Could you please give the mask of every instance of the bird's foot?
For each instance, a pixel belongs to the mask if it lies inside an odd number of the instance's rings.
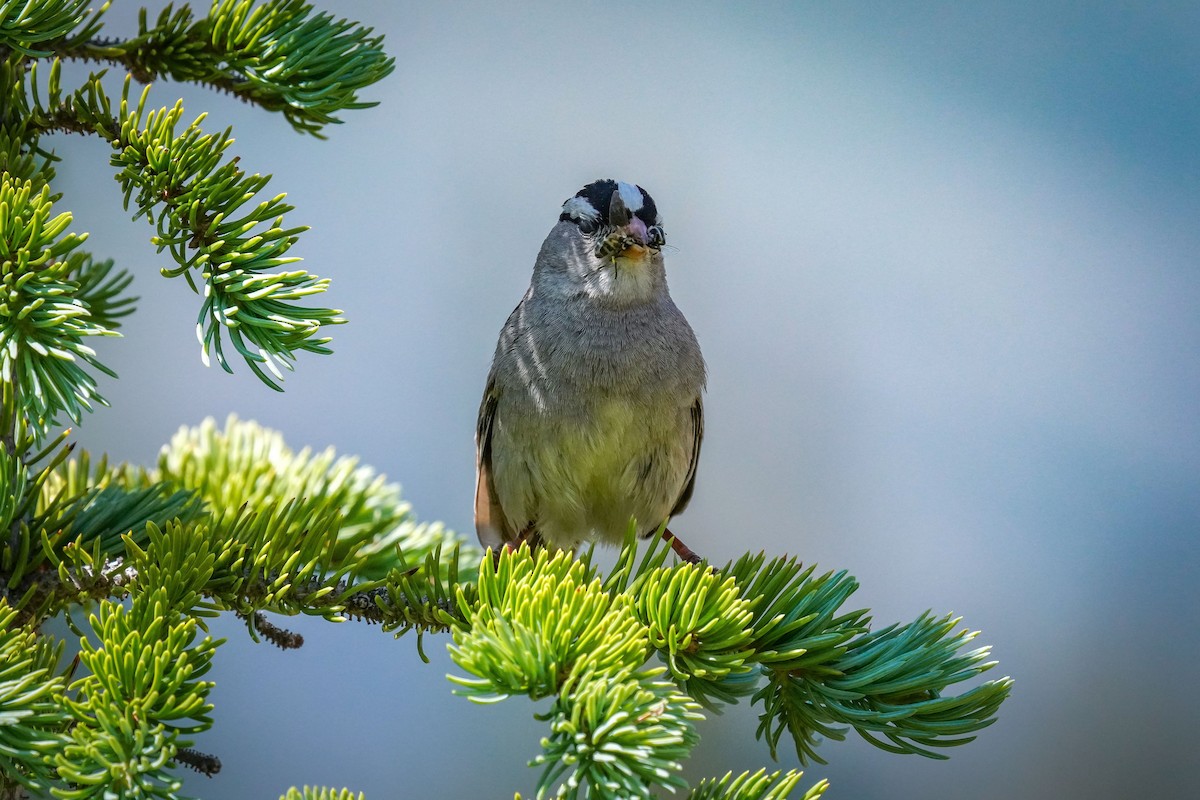
[[[664,527],[661,535],[663,540],[669,543],[672,549],[681,560],[690,564],[699,564],[703,559],[685,544],[668,529]]]
[[[535,524],[531,522],[513,539],[505,541],[502,548],[507,551],[514,551],[519,549],[522,544],[527,544],[532,551],[543,544]],[[494,557],[498,562],[500,555],[500,550],[494,551]]]

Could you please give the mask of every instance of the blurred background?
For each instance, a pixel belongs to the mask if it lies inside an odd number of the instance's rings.
[[[293,133],[283,119],[190,85],[158,84],[151,102],[211,112],[207,128],[235,127],[234,153],[298,207],[288,221],[313,226],[294,249],[309,270],[334,279],[325,303],[345,310],[351,324],[334,329],[334,356],[305,358],[277,395],[241,366],[233,377],[201,365],[193,327],[200,303],[182,280],[161,279],[150,227],[122,212],[103,142],[58,136],[60,191],[93,252],[135,270],[139,310],[99,353],[122,377],[100,383],[112,406],[88,417],[76,435],[84,448],[147,465],[177,428],[234,412],[282,431],[293,448],[334,446],[398,480],[420,516],[471,532],[474,422],[497,331],[525,289],[535,254],[568,195],[599,176],[638,182],[653,195],[666,220],[671,291],[699,335],[710,369],[706,440],[694,503],[674,527],[691,546],[719,563],[748,550],[793,553],[826,569],[849,569],[862,583],[850,606],[872,608],[877,625],[911,620],[926,609],[959,612],[1017,683],[996,724],[945,762],[888,754],[857,739],[826,743],[802,784],[829,777],[829,799],[1193,797],[1198,694],[1187,687],[1200,657],[1197,531],[1200,526],[1200,225],[1200,5],[1179,4],[581,3],[337,3],[324,7],[384,32],[396,73],[365,93],[379,107],[347,113],[325,142]],[[231,618],[213,626],[228,641],[215,661],[215,728],[197,744],[224,762],[218,778],[189,777],[187,791],[209,798],[274,798],[292,784],[348,786],[372,799],[507,797],[532,790],[542,725],[523,699],[483,708],[452,695],[443,638],[425,641],[433,664],[421,663],[412,638],[397,640],[368,625],[282,620],[308,639],[297,653],[254,644]],[[771,765],[745,704],[704,723],[688,780]],[[132,34],[139,2],[121,1],[108,13],[108,36]]]

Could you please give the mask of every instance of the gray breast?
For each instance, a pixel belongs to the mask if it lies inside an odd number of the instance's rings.
[[[581,302],[550,303],[532,295],[512,315],[496,357],[509,363],[510,368],[497,371],[517,380],[518,385],[506,388],[527,392],[540,411],[571,415],[585,409],[595,400],[620,397],[634,400],[677,396],[676,402],[689,405],[705,384],[703,360],[692,329],[668,297],[643,307],[613,310]]]

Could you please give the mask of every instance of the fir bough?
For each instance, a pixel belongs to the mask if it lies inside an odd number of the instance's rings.
[[[814,749],[821,737],[842,739],[849,728],[889,751],[944,757],[931,749],[963,744],[995,720],[995,712],[1012,687],[1010,678],[982,682],[958,695],[945,693],[952,685],[973,680],[994,666],[985,647],[961,652],[976,634],[955,629],[959,620],[925,614],[913,623],[872,632],[864,611],[843,611],[842,606],[857,586],[845,573],[816,574],[792,559],[748,555],[717,570],[706,564],[665,564],[669,549],[655,537],[640,556],[631,530],[615,567],[606,577],[596,573],[589,554],[507,549],[483,560],[477,584],[459,594],[459,615],[446,621],[454,639],[450,656],[470,677],[452,676],[461,693],[479,702],[493,702],[517,694],[556,698],[548,714],[551,732],[531,764],[544,766],[537,797],[610,798],[649,797],[653,786],[681,788],[678,770],[697,740],[694,726],[703,705],[712,708],[751,694],[762,709],[757,737],[766,740],[773,758],[786,732],[801,762],[822,761]],[[710,783],[705,791],[729,791],[731,796],[786,796],[749,777],[726,788]],[[646,668],[653,655],[665,666]]]
[[[633,798],[686,787],[682,774],[705,710],[748,698],[761,709],[758,733],[771,755],[791,745],[802,762],[818,760],[817,743],[853,730],[885,750],[937,757],[993,722],[1012,681],[979,679],[994,664],[954,617],[926,614],[911,623],[872,630],[866,611],[842,608],[857,586],[846,572],[819,573],[793,559],[748,555],[723,567],[667,563],[667,550],[655,540],[640,553],[631,537],[606,575],[585,555],[521,549],[485,554],[442,526],[417,521],[395,485],[351,457],[288,447],[277,432],[236,418],[182,429],[147,468],[113,463],[77,450],[59,424],[104,403],[97,376],[115,377],[91,346],[98,337],[113,337],[133,307],[130,272],[90,253],[56,192],[52,133],[95,135],[109,144],[115,201],[150,224],[165,277],[181,277],[200,297],[196,328],[203,356],[230,370],[235,355],[275,390],[299,352],[328,353],[328,328],[344,321],[338,310],[310,304],[329,283],[299,267],[291,249],[306,227],[288,221],[293,208],[233,154],[231,130],[210,131],[177,103],[153,104],[150,84],[161,79],[200,83],[281,115],[294,131],[319,136],[347,110],[369,107],[359,94],[394,69],[378,34],[294,0],[216,0],[203,15],[185,3],[148,16],[124,39],[103,36],[105,4],[93,10],[87,0],[0,1],[0,797],[178,797],[185,768],[211,775],[220,770],[220,755],[203,750],[213,719],[208,672],[222,644],[206,631],[205,620],[223,612],[239,615],[251,635],[287,649],[303,643],[279,618],[297,614],[375,622],[387,633],[448,636],[458,692],[483,703],[520,695],[550,700],[537,766],[539,797]],[[801,774],[758,771],[699,781],[691,799],[781,800],[796,791]],[[349,790],[288,790],[284,800],[354,800]],[[78,85],[64,86],[64,59],[95,67]],[[71,633],[52,638],[41,625],[57,615]],[[802,795],[812,800],[826,789],[820,780]],[[77,661],[60,658],[69,639]]]

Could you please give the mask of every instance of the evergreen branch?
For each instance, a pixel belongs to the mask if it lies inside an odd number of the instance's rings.
[[[950,685],[972,679],[994,665],[983,662],[987,649],[958,653],[975,634],[949,635],[954,622],[948,618],[936,622],[926,615],[910,625],[869,632],[864,610],[838,615],[838,609],[857,584],[843,572],[812,579],[812,568],[805,570],[793,560],[776,559],[762,567],[763,555],[744,557],[728,570],[740,579],[744,597],[757,597],[754,646],[767,681],[752,700],[764,704],[757,735],[766,739],[774,758],[782,733],[790,733],[802,764],[812,759],[824,764],[815,749],[821,737],[843,740],[848,725],[873,744],[892,751],[944,758],[928,748],[963,744],[962,734],[988,726],[1011,687],[1011,679],[987,682],[954,698],[940,695]],[[891,744],[872,736],[881,732]]]
[[[115,151],[109,162],[117,169],[126,207],[135,206],[134,218],[144,216],[157,228],[152,243],[171,254],[178,267],[161,271],[169,277],[182,275],[204,298],[196,325],[205,364],[213,356],[225,371],[233,371],[225,356],[223,333],[261,381],[278,390],[283,368],[290,370],[297,351],[328,353],[329,336],[318,336],[324,326],[344,323],[339,310],[307,307],[294,302],[325,291],[329,282],[301,270],[270,271],[300,260],[287,254],[305,227],[284,228],[284,215],[292,209],[279,194],[244,210],[266,188],[270,176],[248,175],[238,167],[238,158],[225,159],[225,152],[233,142],[229,129],[219,134],[205,134],[200,127],[202,115],[178,132],[183,114],[183,103],[149,112],[146,107],[147,89],[135,104],[130,103],[130,82],[127,78],[116,114],[98,75],[73,94],[64,97],[60,87],[61,62],[52,62],[45,103],[38,95],[36,78],[29,80],[33,103],[28,115],[35,130],[93,133],[111,142]]]
[[[11,443],[0,442],[0,529],[11,534],[17,534],[22,521],[21,509],[28,492],[28,475],[24,464],[10,453]],[[20,540],[10,541],[4,555],[11,559],[20,546]],[[11,574],[12,564],[3,564],[4,574]]]
[[[336,115],[342,110],[367,108],[377,104],[359,100],[359,91],[391,74],[395,62],[382,51],[383,36],[372,36],[372,30],[324,13],[314,14],[311,6],[302,0],[214,0],[207,16],[197,19],[188,5],[165,8],[151,25],[145,10],[140,11],[138,34],[130,40],[75,41],[54,51],[61,57],[102,60],[120,64],[140,83],[149,83],[163,77],[207,85],[284,116],[296,130],[323,138],[322,129],[328,124],[342,122]]]
[[[62,678],[56,674],[62,646],[19,625],[17,612],[0,597],[0,791],[14,783],[33,791],[45,792],[55,776],[48,758],[64,744],[64,731],[69,717],[59,701],[64,687]]]
[[[40,0],[34,3],[23,0],[0,0],[0,49],[12,51],[33,57],[43,57],[51,55],[51,50],[38,46],[67,41],[72,41],[93,36],[99,27],[97,20],[104,9],[93,13],[88,10],[89,0]]]
[[[840,607],[857,588],[857,582],[844,571],[813,577],[815,566],[806,568],[793,558],[779,557],[767,562],[763,553],[755,555],[747,554],[721,571],[734,577],[741,589],[742,597],[752,603],[754,614],[752,623],[755,660],[766,667],[783,670],[806,670],[810,674],[825,677],[837,675],[838,671],[827,665],[846,652],[846,644],[856,635],[868,631],[865,609],[839,614]]]
[[[960,619],[946,616],[936,620],[927,612],[912,624],[891,627],[857,638],[836,665],[843,676],[816,683],[802,673],[772,674],[768,690],[779,691],[780,683],[803,683],[804,705],[781,710],[779,722],[807,714],[854,727],[863,738],[892,753],[916,753],[941,760],[947,757],[928,748],[961,745],[976,738],[968,735],[994,723],[999,704],[1008,696],[1012,682],[1009,678],[987,681],[957,696],[942,697],[942,692],[951,684],[970,680],[996,665],[986,660],[989,648],[960,652],[978,633],[953,630]],[[797,693],[783,690],[781,697],[793,697]],[[872,734],[882,734],[888,741],[881,741]]]
[[[655,784],[672,789],[686,786],[679,773],[682,761],[699,740],[693,724],[703,718],[696,703],[672,683],[654,679],[663,669],[637,673],[630,671],[587,671],[572,687],[572,692],[560,696],[551,712],[551,737],[542,741],[543,751],[529,765],[545,765],[538,782],[538,798],[544,797],[558,785],[554,795],[572,800],[581,797],[611,800],[652,797],[650,790]]]
[[[211,727],[211,704],[206,700],[213,684],[202,679],[211,666],[212,655],[221,642],[200,634],[200,617],[189,613],[199,606],[216,561],[214,543],[175,522],[164,532],[148,524],[148,543],[145,550],[125,536],[132,578],[126,585],[134,599],[129,607],[107,600],[99,602],[98,613],[89,617],[93,637],[81,640],[80,662],[89,672],[70,686],[73,696],[64,700],[75,722],[69,742],[53,759],[59,774],[72,788],[55,790],[60,797],[73,798],[124,796],[172,797],[182,784],[170,769],[181,748],[191,747],[191,736]]]
[[[288,500],[264,504],[256,510],[245,507],[227,518],[219,513],[197,526],[168,525],[167,532],[180,542],[167,550],[201,547],[198,553],[212,553],[211,571],[204,579],[202,590],[208,601],[193,611],[232,609],[245,619],[252,638],[261,633],[274,641],[275,626],[260,627],[261,609],[288,615],[299,613],[322,616],[333,621],[342,621],[346,614],[387,622],[392,621],[379,599],[385,592],[382,581],[363,581],[358,573],[359,561],[352,557],[338,563],[332,555],[337,546],[338,515],[336,511],[308,509],[303,502]],[[435,576],[444,569],[438,549],[428,556]],[[152,541],[163,535],[152,525],[147,526]],[[134,566],[145,561],[139,555]],[[128,548],[136,544],[127,537]]]
[[[163,274],[184,274],[195,290],[194,271],[205,280],[204,301],[196,328],[206,364],[211,352],[225,371],[233,371],[224,356],[221,330],[224,326],[234,347],[259,378],[275,389],[298,349],[327,354],[329,337],[316,337],[322,326],[345,322],[337,310],[301,307],[292,301],[324,291],[329,283],[302,270],[266,272],[299,260],[286,254],[305,227],[283,228],[283,215],[293,209],[278,195],[261,203],[241,217],[236,212],[265,188],[269,178],[242,173],[235,159],[223,162],[219,159],[232,142],[229,129],[218,135],[204,134],[199,127],[200,117],[176,135],[183,112],[182,104],[145,114],[145,92],[133,112],[128,108],[128,80],[121,104],[122,131],[114,142],[122,147],[112,160],[125,193],[127,208],[131,199],[158,229],[152,243],[169,251],[179,267]],[[160,202],[165,207],[156,217],[152,209]]]
[[[355,585],[355,562],[336,564],[331,557],[338,521],[336,512],[321,511],[311,514],[298,501],[279,501],[258,509],[245,508],[235,514],[216,514],[204,535],[217,542],[217,559],[207,591],[222,607],[237,611],[246,619],[252,637],[258,638],[253,623],[255,613],[263,609],[285,614],[303,613],[323,616],[333,621],[341,621],[344,597],[353,591],[372,587],[370,583]]]
[[[200,542],[213,542],[213,564],[201,590],[212,601],[206,608],[229,608],[244,615],[252,636],[272,631],[256,623],[263,609],[285,614],[308,613],[341,620],[343,613],[383,624],[387,630],[447,630],[455,621],[455,597],[461,590],[472,596],[477,549],[463,545],[440,525],[417,524],[395,485],[353,459],[335,457],[333,450],[292,452],[277,433],[231,417],[223,431],[210,420],[195,429],[182,429],[162,452],[158,469],[148,473],[110,466],[102,459],[94,467],[87,456],[65,461],[69,448],[56,448],[66,433],[33,460],[58,454],[31,477],[25,464],[0,453],[1,523],[15,526],[16,546],[3,549],[0,574],[8,578],[7,592],[30,617],[38,620],[73,601],[109,597],[124,592],[148,562],[141,548],[163,536],[174,536],[182,553]]]
[[[78,423],[84,410],[91,410],[91,401],[107,404],[97,392],[95,381],[83,366],[87,365],[113,377],[114,373],[98,361],[94,350],[84,344],[85,337],[118,335],[95,320],[79,296],[79,284],[72,280],[70,253],[86,238],[67,231],[72,215],[65,213],[54,215],[48,186],[36,189],[33,182],[0,173],[0,380],[22,387],[16,397],[22,416],[46,431],[62,412]]]
[[[55,513],[37,521],[37,526],[47,531],[61,531],[60,536],[78,532],[82,543],[89,544],[95,540],[106,554],[120,552],[122,537],[133,533],[135,541],[143,539],[141,533],[148,523],[163,527],[169,522],[192,522],[202,516],[202,506],[192,492],[174,490],[169,485],[153,484],[142,488],[132,489],[116,486],[92,489],[65,507],[54,509]]]
[[[40,546],[47,555],[48,567],[32,574],[21,586],[23,591],[14,605],[22,610],[23,619],[39,621],[54,610],[71,605],[85,605],[94,601],[123,596],[137,576],[122,556],[110,557],[102,551],[99,540],[92,540],[90,548],[82,536],[70,541],[53,541],[43,534]]]
[[[719,779],[703,779],[688,796],[688,800],[786,800],[804,773],[792,770],[781,775],[778,771],[769,774],[761,769],[753,774],[745,772],[734,778],[731,772]],[[820,797],[828,787],[828,781],[821,780],[810,788],[799,800],[815,800]]]
[[[401,564],[388,575],[384,587],[367,593],[356,593],[346,605],[350,613],[368,620],[381,622],[385,631],[396,631],[397,638],[410,630],[418,632],[418,650],[422,658],[427,661],[422,648],[423,634],[428,631],[445,632],[467,627],[467,620],[461,609],[474,606],[478,603],[478,586],[474,579],[475,568],[463,569],[461,565],[474,563],[470,555],[464,563],[461,545],[455,544],[448,557],[444,557],[440,545],[429,552],[417,567],[408,568],[401,552]]]
[[[150,522],[146,526],[146,547],[142,547],[130,536],[124,537],[129,568],[134,577],[130,589],[135,593],[157,591],[162,593],[154,599],[162,605],[161,613],[181,615],[212,616],[212,610],[204,599],[208,593],[221,556],[221,544],[213,539],[202,526],[187,526],[173,521],[162,529]]]
[[[727,701],[741,684],[751,685],[742,676],[753,678],[750,663],[756,655],[751,645],[751,604],[740,597],[736,580],[707,566],[681,563],[669,569],[661,568],[643,573],[628,591],[634,597],[634,615],[646,627],[651,645],[659,652],[672,678],[679,682],[688,693],[709,707],[717,700]]]
[[[659,763],[652,776],[639,770],[640,751],[631,745],[601,749],[591,733],[618,730],[638,707],[631,687],[622,701],[611,705],[588,693],[593,682],[607,680],[609,693],[622,681],[646,681],[632,676],[656,650],[680,690],[709,706],[754,692],[764,674],[767,680],[753,698],[764,705],[757,736],[766,739],[774,757],[783,732],[791,734],[801,761],[816,759],[818,737],[843,738],[848,725],[869,741],[891,751],[937,756],[930,748],[964,743],[969,734],[989,724],[1012,686],[1009,679],[986,683],[954,697],[941,692],[990,668],[986,648],[960,653],[973,634],[951,632],[957,620],[925,616],[911,624],[870,632],[865,611],[840,610],[858,584],[844,572],[819,575],[792,559],[748,555],[717,572],[704,565],[663,566],[668,548],[654,537],[639,562],[632,528],[611,574],[602,579],[591,564],[591,552],[577,559],[561,551],[505,549],[483,561],[475,597],[459,589],[458,620],[447,620],[453,639],[450,656],[470,677],[450,676],[460,693],[480,702],[493,702],[515,694],[554,697],[552,733],[536,763],[549,765],[539,784],[539,798],[560,780],[559,797],[589,790],[603,797],[644,796],[650,785],[678,786],[669,763]],[[738,797],[783,796],[765,781],[747,778],[741,784],[712,784],[706,789]],[[685,756],[690,738],[671,739]],[[695,714],[700,707],[694,703],[681,714]]]
[[[563,551],[529,553],[527,545],[516,551],[503,551],[490,569],[486,557],[479,575],[477,600],[469,603],[463,594],[458,607],[468,624],[452,631],[455,643],[449,647],[452,660],[477,678],[451,678],[463,688],[462,693],[481,702],[493,702],[514,694],[526,694],[535,699],[561,692],[564,686],[589,669],[608,674],[641,666],[650,652],[645,629],[634,616],[628,597],[607,594],[590,566]]]
[[[288,447],[279,433],[230,415],[222,429],[210,418],[193,428],[182,428],[162,451],[151,479],[169,482],[180,488],[195,492],[215,510],[228,512],[244,507],[261,509],[280,498],[294,498],[296,516],[306,520],[322,514],[337,516],[338,523],[329,563],[356,562],[356,576],[372,579],[382,578],[395,568],[409,568],[396,554],[401,550],[411,562],[419,562],[444,543],[464,547],[464,560],[475,560],[479,550],[439,524],[419,523],[413,517],[411,505],[401,499],[400,487],[352,458],[340,457],[330,448],[316,454],[306,448],[297,453]]]
[[[291,788],[285,794],[280,796],[279,800],[365,800],[365,796],[361,793],[355,794],[348,789],[335,790],[328,788],[310,787],[306,786],[301,789]]]
[[[0,574],[7,580],[3,589],[27,618],[39,621],[82,595],[96,599],[123,592],[129,572],[122,558],[124,551],[123,537],[130,533],[136,542],[145,542],[147,522],[163,526],[169,521],[192,522],[200,518],[204,509],[193,494],[164,484],[149,484],[126,468],[110,469],[103,458],[93,470],[86,453],[76,460],[65,460],[72,447],[57,447],[70,431],[65,431],[56,441],[23,464],[25,470],[43,459],[50,458],[28,481],[29,487],[11,494],[25,497],[19,523],[14,529],[15,540],[0,563]],[[66,560],[66,580],[60,582],[58,570]],[[72,558],[86,552],[89,558],[77,565]]]
[[[122,295],[132,281],[132,276],[125,270],[113,271],[113,260],[94,261],[90,254],[74,253],[68,260],[68,270],[78,287],[76,296],[88,309],[93,321],[111,331],[120,327],[120,319],[133,313],[135,309],[134,304],[139,298]]]
[[[191,618],[168,621],[162,618],[164,600],[157,589],[148,595],[136,596],[130,609],[110,601],[103,601],[90,621],[100,644],[84,641],[80,663],[92,673],[76,681],[71,688],[79,699],[67,701],[78,721],[88,722],[109,716],[114,708],[124,707],[134,725],[154,727],[177,734],[191,734],[211,727],[211,706],[206,699],[212,683],[197,680],[210,669],[212,651],[221,643],[206,636],[197,642],[197,621]],[[129,654],[133,657],[133,669],[123,662]]]
[[[28,101],[23,91],[24,81],[20,71],[14,68],[13,63],[0,63],[0,125],[0,172],[10,174],[14,180],[29,181],[37,191],[54,179],[53,157],[39,150],[37,135],[28,130]],[[50,196],[52,202],[57,202],[60,196],[56,194]],[[9,87],[8,91],[3,91],[3,86]]]
[[[58,612],[65,604],[121,594],[132,574],[121,556],[123,536],[142,533],[148,523],[194,519],[200,512],[194,496],[184,492],[172,492],[169,486],[157,485],[131,491],[113,486],[90,490],[70,503],[55,503],[47,512],[21,524],[12,564],[5,563],[3,574],[7,577],[6,594],[18,599],[14,605],[30,618],[39,621]],[[82,562],[76,562],[82,553],[87,555]]]
[[[198,635],[198,619],[173,611],[171,595],[181,591],[170,583],[141,591],[135,584],[131,607],[103,600],[89,622],[97,641],[83,639],[80,660],[89,673],[69,687],[75,697],[64,700],[75,721],[68,744],[52,757],[60,777],[73,788],[55,790],[63,798],[95,798],[117,796],[171,797],[182,785],[171,769],[177,749],[191,744],[187,737],[212,726],[207,696],[213,684],[199,679],[208,671],[218,641]]]

